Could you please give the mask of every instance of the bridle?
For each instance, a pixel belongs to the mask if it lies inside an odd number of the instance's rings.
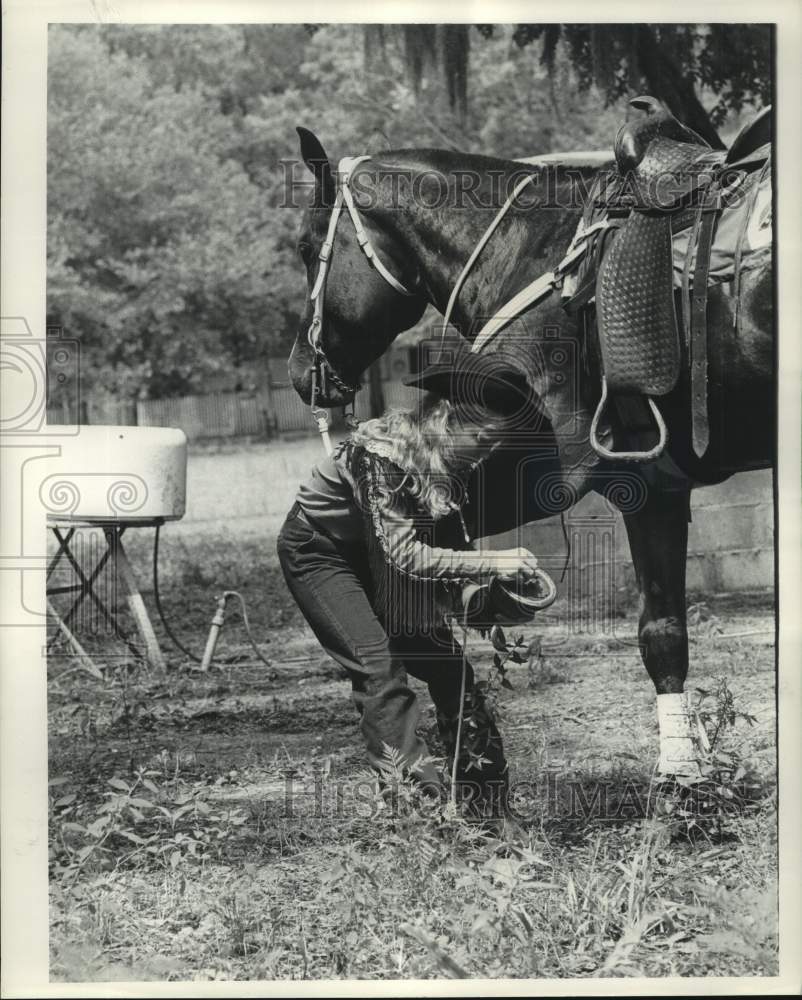
[[[359,246],[371,267],[398,293],[408,297],[415,294],[394,277],[381,261],[372,245],[358,213],[350,186],[354,171],[362,163],[371,159],[368,154],[356,157],[342,157],[337,168],[337,191],[325,239],[318,254],[319,268],[309,297],[313,307],[313,316],[307,332],[307,339],[312,352],[310,408],[328,453],[332,453],[326,410],[316,404],[318,396],[326,393],[327,383],[331,382],[342,394],[353,399],[361,384],[351,385],[338,374],[328,358],[322,344],[324,299],[328,271],[338,224],[345,205],[352,222]],[[472,352],[478,352],[505,326],[526,308],[550,295],[561,282],[566,273],[576,267],[585,252],[585,242],[597,229],[607,227],[607,221],[577,231],[563,260],[550,272],[542,276],[522,290],[508,302],[486,323],[472,347]],[[447,328],[458,296],[478,257],[525,186],[535,179],[531,174],[518,183],[476,246],[462,270],[452,291],[444,316],[443,336]]]
[[[351,385],[339,375],[328,358],[322,344],[324,300],[328,271],[338,224],[344,205],[353,224],[359,246],[371,267],[399,294],[409,297],[415,294],[394,277],[381,261],[371,243],[358,212],[350,185],[355,170],[362,163],[371,159],[369,155],[342,157],[337,167],[337,190],[326,236],[318,255],[319,267],[310,295],[313,306],[313,316],[307,332],[307,339],[312,352],[310,408],[327,451],[333,452],[328,432],[328,416],[325,409],[317,405],[318,395],[326,395],[327,383],[331,382],[351,403],[361,384]],[[527,285],[500,308],[482,328],[472,346],[472,352],[477,353],[506,326],[527,308],[549,296],[578,265],[586,253],[586,244],[590,236],[611,224],[606,219],[586,227],[581,223],[564,257],[554,269]],[[483,249],[497,230],[501,222],[525,187],[534,181],[536,175],[529,175],[518,183],[478,242],[458,277],[452,291],[444,314],[443,335],[446,331],[459,294]]]
[[[340,160],[337,169],[338,187],[325,240],[318,255],[319,265],[317,275],[310,294],[310,300],[313,304],[313,317],[307,332],[307,339],[313,354],[311,402],[312,412],[320,427],[322,419],[327,424],[326,412],[317,406],[317,395],[325,395],[327,383],[331,382],[340,392],[353,399],[361,384],[351,385],[338,374],[328,358],[322,344],[324,300],[327,277],[337,228],[344,205],[353,224],[359,246],[371,267],[398,293],[405,296],[411,296],[415,294],[394,277],[381,261],[371,243],[358,212],[350,186],[353,173],[358,166],[372,157],[366,155],[355,157],[345,157]]]

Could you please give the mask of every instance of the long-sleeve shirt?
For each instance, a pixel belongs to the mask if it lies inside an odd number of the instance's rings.
[[[427,527],[392,506],[379,509],[377,527],[383,534],[387,559],[396,570],[408,576],[421,579],[477,580],[496,572],[498,552],[443,548],[428,544],[420,537]],[[345,461],[337,457],[328,457],[313,469],[309,481],[301,485],[297,500],[312,524],[337,541],[349,545],[364,540],[365,517],[356,500],[356,485]]]
[[[332,456],[328,456],[312,469],[310,479],[299,487],[297,500],[312,524],[337,541],[350,545],[364,540],[364,527],[363,518],[356,501],[356,485],[344,461],[337,461]]]

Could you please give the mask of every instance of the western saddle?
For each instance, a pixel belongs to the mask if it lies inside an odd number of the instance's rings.
[[[707,390],[707,306],[709,265],[717,219],[723,210],[743,202],[770,168],[771,117],[768,107],[741,132],[727,153],[712,150],[700,136],[682,124],[652,97],[638,97],[629,103],[647,114],[621,127],[615,141],[616,171],[598,176],[577,234],[601,222],[587,241],[587,251],[570,294],[564,303],[569,312],[580,313],[597,329],[602,370],[602,395],[591,427],[591,444],[603,458],[646,462],[660,456],[665,446],[668,432],[653,399],[673,391],[681,375],[683,335],[689,362],[692,446],[695,454],[702,458],[709,445]],[[630,451],[607,449],[598,438],[598,427],[609,397],[615,401],[620,423],[642,423],[644,398],[657,425],[658,441],[652,448]],[[674,276],[675,263],[674,236],[689,230],[679,297],[682,306],[678,315]],[[586,308],[595,296],[595,310]]]

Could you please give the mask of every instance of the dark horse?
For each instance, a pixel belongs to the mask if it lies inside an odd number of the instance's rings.
[[[737,296],[729,283],[710,287],[707,309],[710,443],[702,459],[692,451],[690,393],[686,355],[677,387],[656,401],[670,433],[666,459],[648,466],[602,461],[588,444],[591,419],[601,393],[598,356],[581,322],[566,314],[557,291],[500,333],[489,348],[526,374],[539,407],[536,427],[523,452],[515,447],[495,458],[474,487],[466,514],[476,535],[492,534],[556,514],[592,489],[604,493],[623,513],[641,596],[639,639],[645,667],[656,688],[661,726],[661,771],[674,770],[665,752],[663,735],[690,737],[686,724],[662,723],[660,696],[667,695],[676,712],[688,670],[685,579],[691,488],[724,480],[734,472],[772,466],[775,440],[774,394],[773,272],[771,263],[742,272]],[[355,228],[344,211],[329,264],[319,344],[333,373],[315,402],[330,408],[346,403],[363,370],[383,353],[398,334],[418,323],[429,303],[442,314],[461,269],[514,183],[529,172],[537,178],[527,203],[512,207],[482,252],[457,299],[450,321],[469,342],[474,340],[481,324],[524,286],[555,266],[569,245],[598,166],[543,166],[439,150],[398,150],[358,163],[358,214],[378,258],[410,294],[402,294],[370,266],[355,237]],[[312,290],[336,192],[333,170],[318,139],[300,128],[302,157],[315,176],[315,186],[302,225],[299,248]],[[306,335],[313,316],[309,306],[288,362],[293,384],[304,401],[310,402],[313,355]]]

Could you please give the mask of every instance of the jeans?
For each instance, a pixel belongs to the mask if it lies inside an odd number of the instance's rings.
[[[430,753],[417,731],[421,711],[408,682],[408,674],[426,682],[437,712],[438,726],[449,753],[454,752],[462,670],[462,649],[445,626],[430,632],[390,636],[371,605],[372,585],[365,546],[343,546],[312,525],[298,503],[291,510],[278,536],[277,551],[287,585],[325,652],[345,668],[352,683],[353,699],[361,718],[360,725],[371,766],[382,772],[385,743],[400,752],[408,766]],[[466,714],[470,712],[478,723],[470,728],[471,755],[463,738],[457,772],[463,782],[485,791],[506,789],[506,765],[500,735],[474,684],[473,668],[466,662]],[[419,782],[433,790],[442,788],[435,766],[424,763],[416,773]],[[474,764],[479,753],[486,760],[478,770]],[[464,723],[463,737],[469,727]]]

